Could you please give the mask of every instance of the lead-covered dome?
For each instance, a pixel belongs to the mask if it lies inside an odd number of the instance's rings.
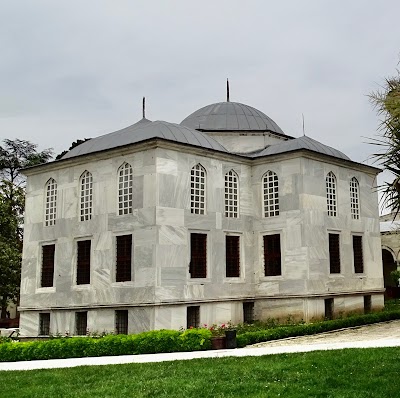
[[[194,112],[182,121],[181,125],[197,130],[206,131],[268,131],[280,134],[284,134],[280,127],[270,118],[262,112],[250,106],[241,103],[233,102],[221,102],[206,106]]]

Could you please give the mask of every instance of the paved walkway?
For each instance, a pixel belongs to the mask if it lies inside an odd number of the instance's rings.
[[[0,362],[0,371],[7,370],[24,370],[73,367],[80,366],[156,362],[179,360],[186,360],[198,358],[210,358],[256,356],[270,355],[283,353],[306,352],[320,350],[331,350],[349,348],[391,347],[400,346],[400,321],[393,321],[372,325],[364,326],[310,336],[291,338],[258,344],[243,348],[231,350],[219,350],[154,354],[80,358],[16,362]]]

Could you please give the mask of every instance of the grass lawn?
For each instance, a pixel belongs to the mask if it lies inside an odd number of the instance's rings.
[[[115,365],[49,370],[0,372],[0,397],[8,398],[43,397],[49,398],[54,397],[138,397],[269,397],[331,397],[335,398],[346,397],[392,397],[400,397],[400,348],[377,348],[375,349],[351,349],[334,351],[287,354],[259,357],[208,359],[147,364]]]

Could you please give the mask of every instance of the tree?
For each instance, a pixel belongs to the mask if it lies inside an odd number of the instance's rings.
[[[62,158],[68,151],[85,142],[91,139],[89,138],[85,138],[83,139],[79,139],[73,142],[69,148],[68,150],[64,150],[64,151],[57,155],[55,159],[58,160]]]
[[[381,187],[383,194],[383,205],[391,209],[394,213],[395,218],[400,210],[400,71],[397,69],[397,75],[386,79],[384,84],[381,90],[371,93],[369,97],[376,109],[378,114],[381,118],[379,129],[382,138],[373,140],[373,143],[381,147],[382,151],[373,155],[384,169],[392,173],[394,177],[393,182],[386,182]]]
[[[29,167],[46,162],[51,159],[52,153],[52,149],[47,149],[41,152],[37,152],[37,145],[24,140],[10,140],[6,139],[3,146],[0,146],[0,276],[0,296],[1,318],[5,317],[7,306],[9,302],[17,302],[19,293],[22,244],[22,231],[24,207],[25,183],[25,179],[21,173],[21,168]]]

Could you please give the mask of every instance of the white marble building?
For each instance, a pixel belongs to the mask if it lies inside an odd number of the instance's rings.
[[[249,106],[232,102],[224,102],[203,107],[182,121],[181,125],[144,119],[122,130],[90,140],[71,150],[60,160],[25,170],[27,187],[20,311],[21,334],[28,336],[52,333],[84,334],[86,330],[97,331],[137,332],[160,328],[176,329],[193,325],[293,317],[308,320],[333,316],[339,312],[367,311],[383,307],[383,283],[377,195],[375,189],[377,169],[351,160],[342,153],[305,136],[298,138],[289,137],[265,114]]]

